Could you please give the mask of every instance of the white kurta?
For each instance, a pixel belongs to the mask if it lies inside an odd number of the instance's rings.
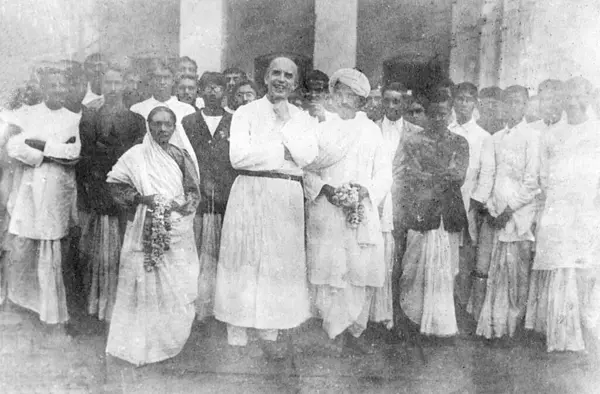
[[[541,163],[540,178],[545,198],[543,202],[544,210],[539,224],[537,241],[538,245],[533,270],[550,270],[560,268],[589,268],[600,264],[600,240],[598,236],[600,232],[600,191],[600,122],[591,120],[579,125],[564,124],[541,136]]]
[[[53,112],[43,103],[30,108],[11,119],[21,127],[23,131],[9,139],[6,145],[7,155],[20,163],[21,173],[21,181],[15,184],[10,196],[8,209],[10,216],[9,233],[13,235],[8,243],[8,296],[10,300],[21,306],[39,313],[41,321],[51,324],[63,323],[68,320],[65,289],[62,277],[62,257],[61,239],[68,235],[68,231],[75,213],[76,189],[74,169],[52,162],[44,162],[44,158],[49,157],[60,159],[76,159],[80,152],[79,127],[80,114],[75,114],[63,108]],[[44,152],[30,147],[25,143],[25,139],[38,139],[46,142]],[[66,143],[71,137],[75,137],[75,143]]]
[[[498,235],[501,242],[527,241],[533,241],[534,237],[531,228],[536,212],[535,197],[540,193],[539,182],[539,132],[528,126],[527,122],[523,121],[511,129],[506,128],[493,135],[496,163],[496,176],[492,194],[487,204],[490,214],[495,217],[499,215],[509,206],[514,212],[504,229],[500,230]]]
[[[18,190],[12,190],[15,195],[9,232],[18,236],[41,240],[58,240],[67,235],[75,204],[76,189],[74,168],[51,162],[43,162],[44,157],[52,157],[62,159],[76,159],[80,154],[79,123],[82,114],[75,114],[64,108],[52,111],[43,103],[29,109],[26,116],[21,117],[19,126],[23,129],[23,132],[11,138],[7,144],[7,154],[25,165]],[[47,142],[43,152],[25,145],[25,139],[37,139]],[[75,136],[75,143],[69,144],[65,142]]]
[[[534,239],[532,227],[537,211],[536,197],[539,193],[539,133],[523,121],[511,129],[505,129],[493,135],[495,145],[496,159],[496,177],[492,195],[487,204],[490,214],[495,217],[499,215],[509,206],[514,212],[504,229],[494,231],[492,253],[487,282],[487,290],[479,318],[476,333],[489,338],[507,335],[512,336],[525,315],[527,300],[531,259],[531,246]]]
[[[364,116],[349,120],[334,120],[321,123],[318,128],[319,154],[315,162],[308,166],[305,175],[305,189],[308,200],[307,207],[307,256],[310,282],[318,287],[316,302],[330,337],[334,337],[356,322],[360,315],[366,316],[370,303],[365,287],[383,287],[386,274],[384,257],[384,248],[379,216],[377,208],[391,188],[392,176],[388,150],[377,126]],[[336,187],[349,182],[355,182],[366,187],[369,192],[369,198],[363,201],[365,208],[365,220],[356,230],[348,227],[346,217],[342,209],[333,205],[323,196],[319,194],[324,184]],[[344,302],[339,302],[335,293],[353,293],[343,297]],[[366,320],[358,324],[365,326]],[[356,296],[357,290],[362,296]],[[329,291],[322,291],[324,286]]]
[[[142,102],[133,105],[130,109],[131,111],[139,114],[147,120],[148,116],[153,109],[160,106],[164,106],[172,110],[175,114],[177,119],[175,132],[171,138],[170,143],[182,149],[186,150],[192,159],[199,174],[199,170],[197,158],[189,140],[181,123],[182,119],[186,116],[195,113],[194,107],[186,103],[179,101],[176,96],[172,96],[167,101],[161,102],[152,97]]]
[[[449,126],[449,130],[463,137],[468,141],[469,147],[469,164],[464,184],[461,188],[463,200],[468,218],[468,230],[472,240],[475,244],[478,238],[476,220],[475,216],[470,213],[470,200],[473,199],[485,204],[489,198],[491,194],[494,182],[495,166],[494,143],[491,135],[477,124],[473,118],[468,122],[461,125],[455,122]]]
[[[306,279],[303,194],[301,183],[291,180],[241,175],[235,181],[232,187],[222,229],[214,310],[216,318],[235,326],[265,329],[284,329],[296,327],[309,317],[309,298]],[[291,120],[283,124],[276,119],[272,103],[265,97],[239,108],[234,114],[230,131],[230,158],[233,168],[250,171],[266,171],[301,176],[303,167],[315,159],[318,149],[314,129],[316,121],[293,105],[288,104]],[[284,144],[295,159],[290,161],[284,159]]]

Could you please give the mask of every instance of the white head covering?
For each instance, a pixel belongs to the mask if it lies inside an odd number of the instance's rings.
[[[367,98],[371,90],[370,84],[367,77],[364,74],[357,70],[349,68],[344,68],[335,72],[331,77],[329,81],[329,89],[332,93],[335,85],[338,81],[350,87],[353,91],[353,92],[362,97]]]

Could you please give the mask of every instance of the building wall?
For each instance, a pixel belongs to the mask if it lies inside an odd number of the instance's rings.
[[[179,52],[180,0],[96,0],[96,9],[100,24],[100,45],[103,52],[111,53],[117,55],[130,55],[138,57],[155,56],[162,56],[169,57],[178,56]]]
[[[452,0],[358,0],[358,17],[357,28],[358,32],[357,65],[370,79],[373,85],[379,83],[382,75],[382,63],[389,58],[400,56],[404,56],[415,61],[426,62],[435,57],[443,64],[447,65],[450,57],[452,13]]]
[[[225,49],[225,66],[238,66],[252,74],[254,67],[254,59],[259,56],[275,52],[290,52],[309,57],[313,57],[315,19],[314,0],[227,0],[225,37],[224,41]]]

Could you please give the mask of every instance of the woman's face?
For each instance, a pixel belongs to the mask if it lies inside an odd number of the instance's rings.
[[[162,146],[166,146],[171,138],[175,130],[175,124],[174,120],[169,112],[163,110],[158,112],[153,115],[149,122],[149,130],[152,137],[158,144]]]
[[[428,120],[426,115],[425,110],[421,104],[417,102],[412,102],[408,107],[405,113],[405,117],[407,121],[411,123],[419,126],[423,128],[426,128],[428,124]]]

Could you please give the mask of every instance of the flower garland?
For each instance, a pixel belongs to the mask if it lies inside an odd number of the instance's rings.
[[[336,206],[341,207],[346,215],[346,220],[348,227],[355,229],[365,220],[365,208],[360,200],[359,189],[351,183],[346,183],[335,189],[335,193],[331,200]]]
[[[171,226],[170,212],[171,214],[171,202],[162,196],[158,195],[154,199],[152,209],[146,210],[150,214],[145,221],[144,226],[143,244],[144,248],[144,267],[147,272],[152,272],[160,263],[164,262],[164,252],[169,250],[171,238],[170,236]]]

